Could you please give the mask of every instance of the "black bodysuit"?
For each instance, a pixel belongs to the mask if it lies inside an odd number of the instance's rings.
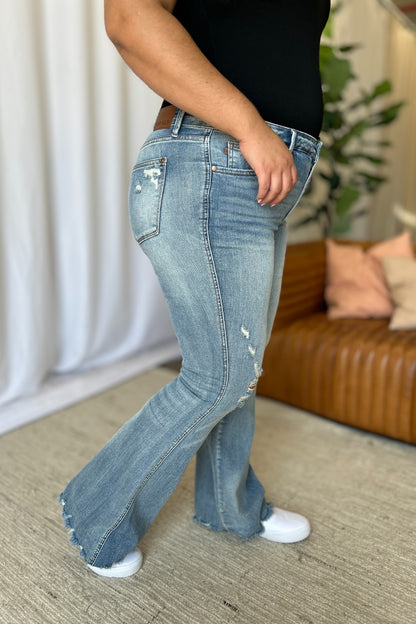
[[[265,120],[303,131],[317,138],[321,129],[323,111],[321,81],[319,70],[319,45],[321,34],[329,14],[330,0],[178,0],[174,13],[193,38],[197,45],[218,70],[249,98]]]

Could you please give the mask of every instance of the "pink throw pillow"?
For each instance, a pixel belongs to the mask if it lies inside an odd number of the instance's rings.
[[[396,257],[385,257],[383,260],[383,265],[386,277],[395,306],[394,312],[390,321],[389,328],[394,330],[407,329],[409,330],[416,329],[416,261],[411,259]]]
[[[374,245],[365,251],[358,245],[339,244],[330,239],[326,239],[326,262],[327,270],[326,279],[325,298],[328,308],[328,317],[332,319],[349,317],[360,318],[379,318],[390,317],[393,312],[393,303],[384,274],[381,258],[391,256],[414,258],[413,248],[409,231],[398,236]]]

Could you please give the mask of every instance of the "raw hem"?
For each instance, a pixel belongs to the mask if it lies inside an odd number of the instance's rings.
[[[264,532],[264,527],[262,523],[259,528],[256,532],[251,535],[246,537],[238,534],[232,531],[211,524],[203,521],[198,518],[194,514],[192,520],[201,526],[210,530],[218,532],[225,532],[230,533],[241,539],[243,541],[248,541],[258,536]],[[262,512],[262,516],[261,521],[262,522],[270,518],[273,513],[274,503],[272,502],[267,502]]]
[[[195,516],[193,516],[192,520],[201,526],[210,530],[218,532],[228,532],[222,527],[217,527],[205,522],[201,520]]]
[[[80,556],[87,562],[86,554],[75,533],[75,529],[73,528],[71,518],[72,520],[72,515],[66,511],[66,502],[64,497],[64,493],[61,493],[59,497],[59,501],[62,507],[62,517],[64,521],[65,528],[69,531],[70,539],[71,544],[80,548]]]
[[[264,510],[262,514],[261,521],[265,521],[270,518],[273,514],[273,510],[275,506],[275,502],[270,501],[265,504]]]

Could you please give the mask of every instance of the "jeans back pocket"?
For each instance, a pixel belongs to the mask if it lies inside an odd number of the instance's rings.
[[[134,168],[131,175],[129,194],[129,214],[130,222],[133,234],[137,242],[140,243],[149,238],[155,236],[159,233],[161,204],[165,182],[167,159],[163,157],[138,163]]]

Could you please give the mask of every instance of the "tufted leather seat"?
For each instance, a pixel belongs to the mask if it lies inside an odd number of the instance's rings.
[[[325,275],[325,247],[324,240],[288,245],[280,302],[270,341],[266,350],[263,363],[264,374],[258,383],[258,393],[352,426],[415,444],[416,440],[416,330],[393,331],[388,329],[389,319],[345,319],[329,320],[326,315],[324,297]],[[372,243],[356,243],[366,248]]]

